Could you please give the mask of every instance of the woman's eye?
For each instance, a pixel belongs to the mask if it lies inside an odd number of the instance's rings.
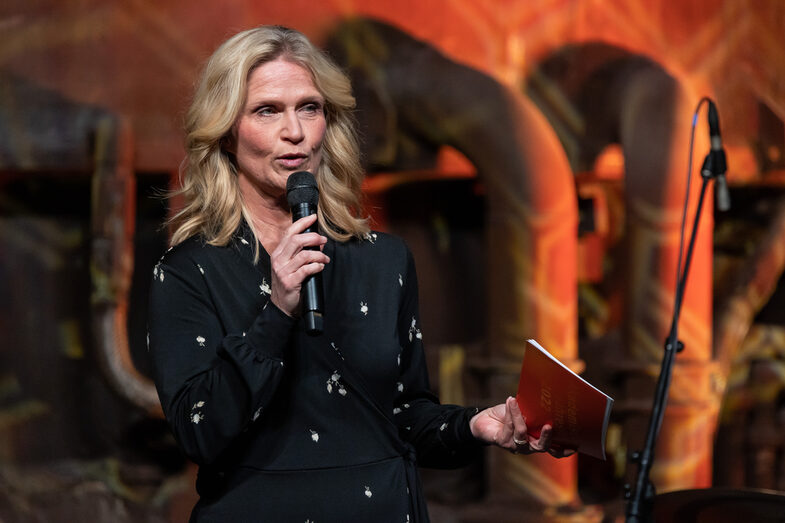
[[[257,114],[263,116],[269,116],[275,114],[275,110],[273,107],[269,106],[265,106],[258,108],[256,111]]]
[[[311,113],[317,113],[321,111],[321,105],[317,103],[313,102],[315,103],[309,103],[305,104],[302,108],[304,112]]]

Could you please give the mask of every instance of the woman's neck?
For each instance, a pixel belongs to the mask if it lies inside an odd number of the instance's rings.
[[[268,195],[263,195],[255,190],[242,190],[244,203],[249,220],[249,224],[258,240],[270,255],[277,247],[285,232],[292,222],[291,214],[285,198],[273,198]]]
[[[271,254],[276,249],[286,230],[292,223],[289,212],[272,215],[262,212],[258,212],[258,209],[250,208],[248,211],[251,223],[249,224],[258,240],[262,245],[267,253]]]

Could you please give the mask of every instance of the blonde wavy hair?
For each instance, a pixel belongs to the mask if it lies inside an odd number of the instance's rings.
[[[171,244],[175,245],[194,235],[201,234],[209,244],[222,246],[227,244],[244,217],[251,223],[238,186],[236,165],[232,154],[226,150],[233,127],[245,103],[248,79],[252,71],[262,64],[281,58],[301,66],[310,72],[316,87],[325,100],[326,131],[323,141],[322,163],[314,174],[319,187],[318,222],[323,232],[334,240],[345,241],[352,237],[360,237],[369,231],[367,219],[362,217],[362,196],[361,187],[363,172],[359,160],[359,149],[352,112],[355,106],[349,79],[333,62],[301,33],[281,26],[262,26],[236,34],[221,45],[211,56],[202,73],[186,118],[186,156],[180,169],[180,187],[171,196],[182,196],[184,206],[168,221],[173,231]]]

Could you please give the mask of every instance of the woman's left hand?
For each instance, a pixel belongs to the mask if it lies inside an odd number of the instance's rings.
[[[551,441],[552,429],[551,425],[544,425],[538,439],[529,434],[525,420],[515,399],[510,396],[505,402],[484,410],[475,415],[470,421],[470,427],[473,435],[480,440],[500,447],[515,453],[531,454],[537,452],[548,452],[555,457],[563,457],[571,455],[574,451],[567,449],[551,448]]]

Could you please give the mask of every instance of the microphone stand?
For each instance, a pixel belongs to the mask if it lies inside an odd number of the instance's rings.
[[[719,156],[723,151],[711,150],[706,156],[701,170],[702,184],[683,271],[678,278],[671,326],[669,334],[665,342],[663,358],[657,384],[644,447],[642,451],[633,453],[630,457],[630,461],[639,465],[633,491],[629,485],[625,485],[625,500],[627,498],[626,523],[647,523],[652,521],[653,499],[656,491],[648,476],[653,464],[655,445],[663,420],[675,357],[685,346],[678,339],[678,323],[690,266],[706,191],[710,181],[725,171],[718,172],[724,163]]]

